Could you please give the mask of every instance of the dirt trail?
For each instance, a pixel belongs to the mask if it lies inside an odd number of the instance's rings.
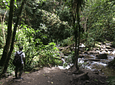
[[[77,74],[72,74],[70,73],[74,70],[73,69],[65,70],[61,70],[57,67],[47,68],[49,67],[44,67],[44,68],[38,71],[30,73],[23,73],[22,77],[25,79],[21,80],[13,80],[14,77],[10,76],[7,78],[1,79],[0,81],[0,85],[108,85],[106,81],[106,77],[104,76],[98,75],[100,74],[95,74],[92,72],[88,70],[82,69],[83,72],[88,72],[89,80],[83,80],[73,79],[73,75],[74,76]]]
[[[12,76],[11,76],[5,79],[2,79],[0,82],[3,82],[3,84],[0,84],[1,85],[71,85],[70,82],[71,76],[69,77],[66,72],[68,71],[66,70],[61,70],[57,67],[54,67],[50,68],[44,67],[44,68],[38,71],[26,74],[24,73],[22,74],[23,80],[18,80],[20,79],[16,80],[16,78],[14,81]]]

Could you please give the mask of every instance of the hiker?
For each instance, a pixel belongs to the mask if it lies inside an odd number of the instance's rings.
[[[22,53],[23,47],[21,47],[23,46],[19,47],[19,51],[16,51],[15,53],[15,57],[13,61],[13,63],[15,67],[15,79],[23,79],[21,77],[23,70],[25,57],[25,53],[23,51]],[[17,76],[18,70],[19,72],[19,76]]]

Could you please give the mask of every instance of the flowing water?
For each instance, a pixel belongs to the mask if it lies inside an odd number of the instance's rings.
[[[106,73],[107,74],[108,73],[108,74],[114,75],[112,74],[111,73],[112,72],[108,71],[111,69],[107,67],[108,63],[114,59],[115,57],[114,53],[115,55],[115,51],[113,47],[111,51],[110,47],[109,49],[105,49],[106,47],[107,46],[103,45],[101,50],[95,50],[95,52],[89,53],[84,53],[80,54],[83,56],[80,58],[78,58],[78,62],[80,66],[81,67],[85,69],[90,69],[92,71],[96,70],[103,71],[101,70],[106,71],[102,74]],[[62,57],[63,65],[66,63],[67,65],[65,67],[63,66],[57,66],[61,69],[68,69],[74,64],[70,63],[67,63],[66,60],[68,57],[71,57],[69,56],[65,56],[63,59]],[[101,54],[107,54],[107,58],[105,59],[99,59],[95,56],[98,54],[98,55]],[[85,46],[83,45],[81,45],[81,48]],[[115,73],[114,70],[113,73],[114,73]],[[107,72],[110,72],[110,73],[109,73]],[[104,49],[106,50],[103,50]]]
[[[84,58],[79,58],[78,61],[81,65],[82,64],[83,69],[84,68],[93,70],[97,68],[95,67],[103,67],[101,66],[106,67],[107,66],[109,62],[113,60],[115,56],[110,55],[106,56],[109,58],[105,59],[100,59],[96,60],[96,56],[94,55],[90,55],[94,57],[93,58],[89,58],[89,60],[87,57],[87,61],[83,61],[86,59]],[[91,59],[92,59],[92,60],[91,61]],[[93,59],[94,59],[94,60],[93,61]],[[84,63],[85,63],[85,64],[84,65]]]

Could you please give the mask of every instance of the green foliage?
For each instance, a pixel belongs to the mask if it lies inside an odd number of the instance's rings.
[[[56,44],[52,42],[52,43],[47,44],[49,45],[43,45],[40,39],[38,38],[35,39],[35,36],[36,32],[39,32],[39,29],[38,31],[31,28],[27,28],[29,27],[25,25],[20,26],[23,28],[19,29],[18,29],[16,37],[15,51],[14,52],[18,50],[18,46],[22,46],[22,44],[24,48],[23,52],[24,51],[26,56],[25,69],[26,70],[30,70],[35,67],[39,65],[40,66],[48,66],[53,65],[51,66],[58,65],[62,62],[61,61],[59,55],[59,51],[56,46]]]
[[[94,40],[103,41],[106,39],[109,40],[113,40],[115,36],[114,35],[115,31],[114,33],[114,23],[115,23],[113,19],[114,19],[115,15],[114,17],[115,14],[114,9],[114,1],[111,1],[111,2],[107,0],[99,0],[101,1],[98,0],[90,1],[91,0],[87,1],[87,2],[82,14],[84,15],[81,17],[85,18],[86,16],[87,20],[83,19],[85,20],[83,21],[87,23],[87,29],[86,29],[88,34],[90,35],[86,38],[88,38],[92,37]]]
[[[23,28],[18,30],[17,32],[16,39],[17,42],[16,47],[21,46],[25,47],[24,48],[24,51],[26,56],[25,69],[28,68],[28,70],[31,66],[31,64],[33,60],[34,56],[38,55],[38,51],[37,50],[39,49],[37,45],[36,47],[36,43],[39,43],[41,45],[40,39],[39,38],[35,39],[34,37],[37,31],[36,31],[30,27],[28,29],[28,26],[24,25],[22,25]],[[19,50],[17,48],[14,50]]]
[[[108,85],[115,85],[115,76],[111,76],[113,77],[109,77],[107,81],[108,83]]]
[[[112,42],[112,47],[115,47],[115,41]]]
[[[8,67],[7,74],[7,75],[11,75],[11,73],[15,70],[10,67]]]
[[[60,55],[59,52],[58,48],[57,48],[55,43],[52,42],[47,45],[45,45],[44,49],[40,50],[39,53],[39,64],[41,67],[44,66],[51,66],[60,65],[58,64],[62,63],[60,58],[59,55]]]
[[[3,52],[3,48],[1,48],[0,51],[0,59],[1,57]]]
[[[72,31],[71,26],[70,28],[67,21],[61,21],[59,17],[59,15],[58,17],[55,13],[51,13],[44,10],[39,10],[39,13],[36,14],[40,14],[42,18],[41,20],[42,20],[39,27],[39,30],[42,30],[41,33],[44,33],[42,34],[47,36],[47,40],[46,38],[45,40],[43,39],[45,42],[49,42],[56,41],[54,42],[60,41],[70,36],[72,34],[70,34]],[[38,37],[40,37],[39,34]],[[42,16],[41,14],[42,12]]]
[[[0,8],[3,8],[9,10],[10,4],[10,0],[0,0]],[[17,0],[14,0],[15,4],[14,2],[15,7],[17,7],[17,3],[16,5]]]
[[[64,68],[67,67],[67,63],[64,63],[63,66]]]
[[[94,47],[95,45],[95,40],[91,37],[90,36],[87,40],[86,44],[85,42],[86,47]]]
[[[72,24],[72,16],[70,12],[70,10],[68,6],[66,6],[64,7],[63,5],[61,6],[60,7],[57,11],[58,16],[59,16],[61,21],[66,21],[70,24],[68,25]],[[63,9],[62,10],[62,8],[63,8]]]
[[[41,0],[42,4],[41,2],[42,8],[42,9],[46,10],[50,12],[54,11],[55,9],[53,8],[59,5],[59,4],[57,0],[53,1],[55,0],[49,0],[51,1],[47,0]]]
[[[71,22],[69,17],[70,17],[69,11],[67,7],[64,8],[65,11],[63,14],[61,17],[61,15],[63,11],[60,10],[62,10],[61,7],[59,9],[55,9],[58,8],[56,4],[59,2],[55,1],[52,1],[54,0],[48,1],[50,0],[42,1],[42,0],[38,2],[42,2],[41,3],[37,3],[33,1],[29,1],[28,4],[25,5],[24,11],[22,17],[23,15],[23,20],[22,18],[21,23],[25,23],[32,27],[33,29],[38,30],[39,28],[39,32],[36,33],[35,37],[37,38],[39,37],[44,44],[47,44],[51,42],[57,42],[62,40],[68,37],[72,34],[72,28],[70,27],[68,22],[69,21],[70,22]],[[49,4],[52,4],[57,7],[54,9],[55,8],[51,5],[50,7]],[[67,17],[63,18],[65,15],[64,14],[65,12],[68,14],[65,16]],[[47,9],[51,8],[50,9],[50,10]],[[67,21],[65,20],[69,20]]]
[[[67,46],[73,44],[74,44],[74,43],[73,39],[72,41],[73,37],[67,37],[69,38],[65,39],[61,42],[61,46]]]

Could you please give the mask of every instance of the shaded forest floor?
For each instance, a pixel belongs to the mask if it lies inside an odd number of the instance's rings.
[[[12,76],[7,77],[9,78],[4,78],[0,80],[0,85],[108,85],[107,81],[106,83],[107,78],[106,76],[98,74],[96,74],[93,72],[89,70],[84,69],[80,69],[83,73],[88,72],[88,75],[89,79],[84,78],[82,77],[78,78],[76,77],[80,74],[75,74],[71,73],[76,69],[74,67],[70,69],[66,70],[62,70],[57,67],[47,68],[49,67],[45,67],[37,71],[29,73],[24,73],[22,74],[23,80],[17,79],[18,80],[12,78],[15,78]]]

